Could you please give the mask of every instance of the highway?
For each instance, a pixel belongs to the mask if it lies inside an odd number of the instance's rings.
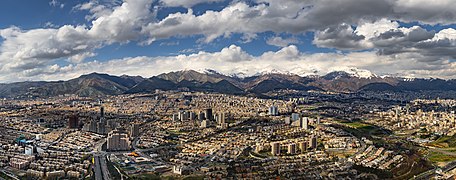
[[[106,158],[104,154],[105,153],[101,154],[96,153],[98,154],[94,154],[94,166],[95,176],[95,180],[110,180],[110,174],[107,165]]]
[[[103,174],[101,169],[100,160],[99,156],[95,155],[94,156],[94,166],[95,180],[103,180]]]
[[[94,151],[92,152],[94,160],[94,166],[95,180],[110,180],[110,174],[107,165],[106,157],[107,153],[103,151],[103,149],[102,148],[106,141],[107,140],[103,139],[99,141],[98,141],[96,145],[95,146]]]

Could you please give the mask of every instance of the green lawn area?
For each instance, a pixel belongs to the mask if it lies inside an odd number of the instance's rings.
[[[345,122],[341,123],[351,127],[356,129],[361,128],[368,128],[372,126],[369,125],[364,123],[358,122]]]
[[[436,147],[445,148],[449,148],[456,147],[456,136],[443,136],[441,137],[435,141],[429,144]]]
[[[432,150],[429,154],[428,159],[432,162],[447,162],[456,160],[456,156],[448,155],[437,152],[432,152]]]

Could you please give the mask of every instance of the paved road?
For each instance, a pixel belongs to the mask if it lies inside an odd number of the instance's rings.
[[[95,176],[95,180],[103,180],[103,174],[101,169],[100,160],[99,156],[98,155],[94,155],[94,166]]]
[[[103,139],[97,142],[96,144],[93,152],[94,162],[95,180],[110,180],[110,174],[107,166],[106,157],[107,153],[102,150],[103,144],[105,144],[106,140],[104,137]]]
[[[94,155],[94,166],[95,176],[95,180],[111,180],[110,174],[107,165],[105,153],[100,153],[102,154],[96,153]]]

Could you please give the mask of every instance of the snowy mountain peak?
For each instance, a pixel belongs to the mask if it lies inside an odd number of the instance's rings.
[[[332,72],[343,72],[348,74],[349,76],[354,77],[368,79],[378,77],[377,75],[373,73],[368,70],[363,69],[359,69],[355,67],[338,67],[333,69]]]

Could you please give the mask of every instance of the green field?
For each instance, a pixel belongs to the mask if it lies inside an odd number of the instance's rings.
[[[428,145],[436,147],[441,148],[452,148],[456,147],[456,136],[443,136],[441,137]]]
[[[371,128],[371,126],[367,124],[359,122],[343,122],[342,124],[349,126],[356,129],[361,128]]]
[[[456,160],[456,156],[449,155],[437,152],[431,152],[433,151],[429,152],[428,159],[432,162],[448,162]]]

